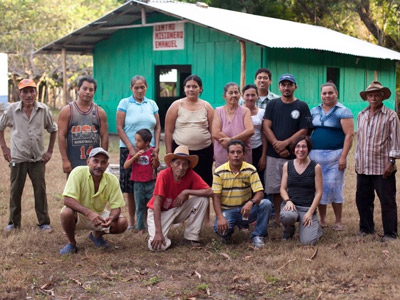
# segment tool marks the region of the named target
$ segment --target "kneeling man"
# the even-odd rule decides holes
[[[87,162],[87,166],[80,166],[73,169],[68,178],[63,194],[65,207],[61,210],[61,224],[68,238],[68,244],[60,250],[60,255],[75,253],[78,249],[76,245],[75,234],[75,230],[79,230],[86,229],[91,230],[89,237],[97,247],[105,248],[110,247],[108,243],[102,236],[105,234],[118,234],[124,232],[127,227],[127,222],[126,218],[120,215],[121,209],[125,204],[119,185],[118,179],[112,174],[105,172],[108,166],[109,155],[107,151],[100,147],[96,147],[90,153]],[[110,212],[105,209],[107,203],[109,204]]]
[[[199,246],[199,234],[207,208],[209,204],[209,198],[212,194],[211,189],[198,174],[192,170],[198,163],[198,155],[189,155],[189,149],[185,146],[178,146],[173,153],[165,155],[164,160],[168,168],[160,172],[157,177],[153,196],[147,205],[148,209],[148,215],[147,222],[149,235],[148,246],[151,251],[158,250],[165,250],[171,245],[171,241],[167,236],[170,229],[173,224],[181,223],[188,219],[184,234],[184,238],[193,246]]]
[[[272,209],[272,204],[268,199],[264,199],[264,194],[263,187],[255,167],[243,161],[246,149],[245,144],[239,140],[231,140],[228,145],[228,162],[220,166],[215,170],[213,180],[212,190],[214,194],[213,199],[214,209],[217,217],[214,227],[214,231],[226,242],[231,242],[231,237],[234,231],[234,226],[246,226],[255,221],[257,222],[256,226],[250,237],[254,247],[259,248],[264,247],[264,239],[267,235],[267,228],[268,222]]]

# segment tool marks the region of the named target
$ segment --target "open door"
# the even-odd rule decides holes
[[[191,75],[191,65],[160,65],[155,67],[155,89],[156,87],[155,98],[156,102],[159,108],[159,113],[161,125],[161,128],[164,129],[165,123],[165,116],[168,109],[172,102],[180,98],[185,97],[183,85],[183,82],[187,76]]]

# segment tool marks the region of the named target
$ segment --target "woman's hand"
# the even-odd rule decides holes
[[[291,200],[288,200],[283,208],[283,210],[288,211],[296,211],[296,208],[294,204]]]
[[[218,140],[221,145],[225,148],[227,148],[228,145],[231,140],[231,138],[227,137],[223,137],[225,138],[221,138]]]
[[[266,167],[266,156],[261,156],[260,160],[259,161],[258,166],[257,166],[259,171],[263,171]]]
[[[310,211],[306,211],[308,212],[304,215],[302,223],[303,223],[303,226],[308,226],[309,228],[312,224],[312,213]]]
[[[339,162],[338,169],[341,171],[345,170],[347,165],[347,159],[342,157],[342,155],[339,159]]]

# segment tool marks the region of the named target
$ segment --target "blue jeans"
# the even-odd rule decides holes
[[[222,211],[224,216],[227,221],[229,226],[228,231],[225,235],[222,235],[218,232],[217,227],[218,217],[216,220],[214,226],[214,232],[224,238],[230,238],[234,231],[234,226],[245,226],[257,220],[257,223],[255,228],[251,235],[251,239],[256,236],[266,237],[268,235],[267,228],[269,218],[271,214],[272,209],[272,205],[271,201],[267,199],[263,199],[259,205],[255,205],[252,209],[249,216],[248,220],[243,220],[240,212],[243,206],[237,207],[230,209],[226,209]]]
[[[151,198],[152,197],[155,185],[155,181],[153,179],[152,181],[146,182],[134,182],[134,194],[136,210],[137,228],[138,230],[142,230],[146,229],[145,223],[147,207],[147,204]]]

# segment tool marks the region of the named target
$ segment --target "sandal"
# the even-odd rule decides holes
[[[97,247],[104,248],[108,248],[110,246],[108,242],[104,240],[104,238],[102,236],[98,237],[94,237],[94,235],[90,231],[89,237]]]
[[[336,231],[340,231],[344,230],[344,229],[343,225],[339,224],[335,224],[332,226],[332,230]]]
[[[70,244],[69,243],[65,246],[59,251],[60,255],[66,255],[70,254],[77,253],[78,249],[76,245]]]

